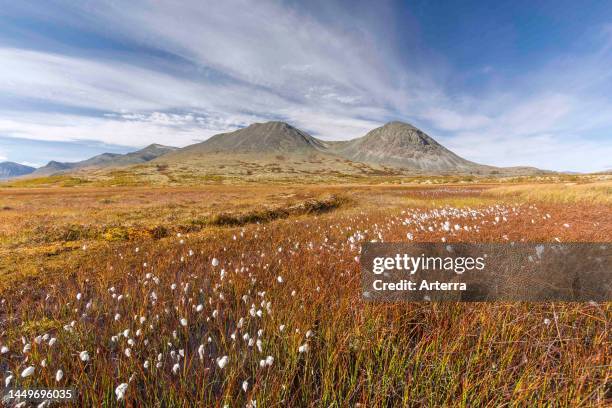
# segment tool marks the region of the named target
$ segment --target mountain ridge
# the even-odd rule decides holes
[[[321,151],[325,148],[322,141],[287,123],[278,121],[272,121],[261,123],[254,123],[247,127],[234,131],[217,134],[202,142],[184,147],[176,151],[175,155],[181,152],[196,153],[224,153],[228,152],[235,153],[296,153],[311,152],[315,150]]]
[[[255,123],[247,127],[231,132],[220,133],[202,142],[188,146],[154,160],[168,164],[180,160],[194,162],[198,161],[223,162],[219,167],[223,169],[236,165],[235,161],[228,160],[229,155],[244,161],[257,155],[260,159],[266,157],[271,162],[278,163],[274,156],[282,157],[286,161],[299,162],[305,154],[331,161],[353,162],[352,167],[363,165],[370,165],[381,171],[436,173],[494,174],[495,172],[532,173],[541,170],[525,167],[519,167],[505,169],[472,162],[459,156],[442,145],[433,138],[413,125],[398,121],[393,121],[371,130],[366,135],[346,141],[325,141],[314,137],[303,131],[284,122],[273,121],[262,123]]]
[[[0,180],[27,175],[33,173],[37,168],[25,165],[23,165],[15,162],[5,161],[0,163]]]
[[[179,148],[160,145],[154,143],[141,150],[125,154],[104,153],[79,162],[67,163],[52,161],[30,174],[38,176],[98,169],[105,169],[138,164],[149,164],[161,171],[169,166],[182,173],[184,169],[195,169],[196,173],[224,176],[256,176],[274,173],[288,176],[302,174],[322,175],[329,174],[361,175],[456,174],[499,175],[524,175],[542,173],[546,171],[528,167],[501,168],[472,162],[459,156],[413,125],[398,121],[389,122],[368,132],[363,136],[349,140],[339,141],[321,140],[285,122],[271,121],[262,123],[254,123],[238,130],[216,134],[205,141]]]
[[[34,176],[41,176],[54,174],[67,171],[88,168],[94,168],[117,167],[126,166],[148,162],[154,159],[177,149],[176,147],[168,146],[152,143],[144,148],[136,151],[123,154],[113,153],[103,153],[81,161],[75,162],[65,162],[51,161],[46,165],[35,170],[32,174]]]

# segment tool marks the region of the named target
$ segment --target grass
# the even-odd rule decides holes
[[[292,216],[319,214],[332,211],[348,204],[351,201],[345,197],[333,195],[309,200],[288,206],[272,208],[251,210],[250,212],[236,214],[226,213],[220,213],[208,218],[202,222],[203,225],[222,226],[237,226],[255,223],[263,223]]]
[[[221,156],[204,160],[199,159],[178,163],[141,164],[123,168],[91,169],[40,177],[30,177],[0,182],[0,188],[65,187],[95,187],[184,186],[195,187],[224,184],[239,185],[249,184],[262,185],[321,185],[330,184],[407,185],[405,184],[440,186],[452,184],[490,184],[505,185],[512,184],[579,183],[610,180],[612,175],[601,174],[574,175],[551,173],[544,173],[535,175],[501,174],[494,172],[490,174],[429,174],[412,171],[333,160],[314,161],[310,160],[286,162],[273,157],[262,158],[255,162],[251,156]]]
[[[574,203],[587,203],[612,204],[612,182],[608,181],[583,184],[569,183],[546,184],[534,186],[532,185],[519,185],[499,187],[489,190],[488,193],[493,197],[511,197],[526,201],[542,201],[546,202],[567,204]]]
[[[417,241],[481,242],[532,241],[610,241],[609,200],[554,200],[515,193],[500,193],[488,185],[399,186],[391,185],[309,186],[245,185],[190,188],[122,188],[8,189],[0,191],[0,203],[10,209],[0,211],[0,303],[0,344],[10,351],[0,356],[4,378],[12,371],[14,387],[75,387],[79,393],[75,406],[248,406],[333,406],[605,406],[610,392],[610,336],[611,304],[511,303],[486,304],[434,303],[369,304],[361,299],[359,267],[355,260],[360,243],[368,240],[403,241],[410,231]],[[451,218],[451,223],[478,222],[480,231],[419,230],[400,223],[412,212],[426,216],[428,227],[440,224],[437,208],[470,208],[480,211],[479,219]],[[128,383],[125,400],[117,401],[114,390],[120,383]],[[18,374],[32,364],[36,374],[23,379]],[[353,246],[349,240],[358,231],[365,236]],[[221,368],[217,359],[228,355],[229,363]],[[507,216],[507,222],[491,223],[495,216]],[[89,361],[80,361],[79,352],[87,350]],[[59,383],[54,380],[58,368],[65,374]],[[24,352],[24,340],[32,349]],[[52,347],[48,339],[58,338]]]

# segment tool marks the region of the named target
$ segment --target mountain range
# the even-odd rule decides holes
[[[345,141],[326,141],[318,139],[299,129],[284,122],[273,121],[264,123],[256,123],[236,131],[218,134],[202,142],[181,148],[152,144],[143,149],[125,154],[104,153],[83,161],[70,163],[52,161],[42,167],[30,172],[29,176],[40,176],[70,172],[108,169],[136,165],[150,165],[160,169],[172,166],[180,169],[195,168],[206,174],[257,175],[269,173],[292,174],[401,174],[496,174],[513,175],[538,173],[543,171],[530,167],[499,168],[471,162],[455,154],[418,128],[406,123],[394,121],[372,130],[362,137]],[[15,177],[17,173],[11,173],[10,177]]]
[[[5,161],[0,163],[0,180],[12,178],[27,175],[32,173],[37,169],[30,166],[23,165],[18,163]]]
[[[37,169],[31,173],[34,176],[44,176],[72,170],[92,168],[106,168],[127,166],[136,164],[145,163],[172,151],[177,150],[177,148],[158,144],[152,144],[142,149],[125,154],[107,153],[100,154],[79,162],[63,162],[51,161],[46,165]]]

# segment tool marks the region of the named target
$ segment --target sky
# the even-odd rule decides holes
[[[269,120],[283,120],[324,140],[343,140],[358,137],[391,120],[412,123],[461,156],[480,163],[502,166],[528,165],[551,170],[589,172],[612,169],[612,3],[608,1],[464,1],[460,2],[327,0],[293,1],[250,0],[150,1],[141,0],[19,1],[0,0],[0,159],[38,166],[51,160],[76,161],[104,152],[127,152],[153,143],[180,146],[196,143],[218,133]]]

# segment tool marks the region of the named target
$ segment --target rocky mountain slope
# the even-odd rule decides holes
[[[410,170],[416,170],[426,172],[455,172],[484,171],[488,167],[464,159],[447,149],[432,138],[414,126],[401,122],[391,122],[369,132],[363,137],[343,142],[332,143],[329,150],[338,155],[353,161],[383,165]]]

